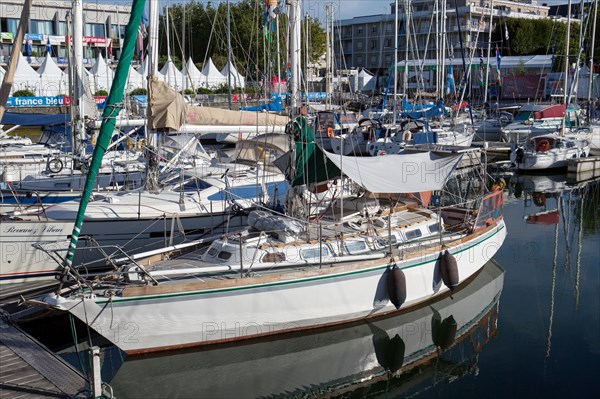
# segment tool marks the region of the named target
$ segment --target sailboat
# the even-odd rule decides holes
[[[565,114],[560,120],[561,124],[554,133],[538,135],[530,134],[525,146],[517,148],[511,155],[511,160],[517,164],[517,169],[522,171],[552,169],[565,168],[569,159],[580,158],[588,156],[591,150],[588,134],[579,134],[569,122],[570,118],[568,112],[571,101],[571,92],[569,88],[569,42],[571,10],[571,1],[569,0],[567,11],[568,18],[567,23],[564,74],[564,87],[563,104],[555,106]],[[575,80],[574,78],[571,87]]]
[[[102,278],[100,284],[85,280],[80,281],[88,290],[58,292],[45,297],[47,303],[67,311],[86,323],[127,353],[158,351],[307,329],[370,318],[413,306],[466,285],[503,243],[507,232],[501,215],[502,191],[494,191],[483,197],[477,209],[449,208],[438,214],[404,197],[402,193],[440,189],[462,156],[425,153],[357,158],[325,153],[326,157],[371,194],[338,200],[311,222],[276,213],[253,211],[248,216],[249,228],[242,232],[221,237],[202,250],[198,250],[170,259],[170,252],[126,264],[115,274]],[[301,183],[319,172],[309,169],[310,163],[322,158],[311,130],[303,118],[299,117],[295,124],[299,137],[296,170],[304,172],[297,181]],[[405,173],[395,179],[381,176],[380,170],[392,170],[393,166],[410,168],[415,173]],[[130,339],[114,339],[128,333],[132,333]]]

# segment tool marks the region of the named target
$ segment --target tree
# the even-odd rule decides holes
[[[500,44],[497,46],[510,55],[533,55],[554,54],[554,59],[553,71],[559,71],[564,70],[564,61],[566,42],[566,24],[564,21],[555,19],[539,19],[537,20],[510,18],[506,20],[506,25],[501,24],[497,24],[492,36],[492,41]],[[571,63],[575,62],[579,49],[579,24],[571,22],[569,58]],[[505,29],[508,30],[510,40],[506,41],[505,33]]]
[[[280,63],[279,68],[283,73],[286,69],[287,61],[286,51],[287,45],[286,33],[287,17],[282,11],[274,20],[265,19],[264,1],[252,0],[241,0],[230,5],[231,51],[235,66],[241,74],[256,80],[262,80],[263,77],[270,76],[277,71],[277,39],[274,34],[279,23]],[[195,1],[174,5],[168,8],[170,25],[169,36],[171,57],[175,62],[175,57],[181,58],[182,50],[186,60],[190,55],[195,62],[205,62],[209,56],[220,70],[227,63],[227,7],[223,2],[215,6],[210,2],[205,5]],[[315,62],[325,51],[326,40],[324,30],[316,19],[308,17],[310,51],[309,56],[311,62]],[[163,11],[160,24],[160,43],[161,55],[166,56],[166,22]],[[185,32],[186,38],[185,49],[182,49],[183,41],[181,37],[184,6],[185,8]],[[305,39],[306,19],[302,25],[302,39]],[[267,30],[274,30],[269,35],[265,34]]]

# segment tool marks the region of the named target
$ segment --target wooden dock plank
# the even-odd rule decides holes
[[[88,389],[87,380],[76,370],[20,329],[0,318],[0,397],[9,399],[53,397],[54,398],[73,397],[79,392]]]

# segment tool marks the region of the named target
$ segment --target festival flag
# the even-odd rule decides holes
[[[453,67],[451,63],[450,64],[448,68],[447,78],[446,87],[446,93],[447,95],[455,91],[455,86],[453,72]]]
[[[48,35],[46,47],[47,51],[47,52],[51,57],[52,53],[52,49],[49,36]]]
[[[497,45],[496,46],[496,51],[497,71],[497,82],[498,86],[502,86],[501,71],[501,56],[500,51]]]
[[[108,58],[112,59],[113,55],[112,43],[112,39],[110,37],[108,40],[108,44],[106,52]]]

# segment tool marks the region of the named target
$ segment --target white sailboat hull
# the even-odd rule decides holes
[[[150,289],[142,294],[114,297],[109,299],[91,298],[57,299],[58,304],[83,321],[88,321],[91,327],[128,353],[138,353],[220,342],[347,322],[383,314],[396,309],[389,301],[387,291],[388,259],[380,259],[361,264],[323,268],[318,271],[268,275],[237,280],[233,283],[203,288],[153,294]],[[441,281],[438,263],[439,253],[435,252],[395,262],[406,275],[407,297],[402,308],[421,303],[448,291]],[[459,240],[449,246],[457,261],[461,285],[483,267],[502,245],[506,235],[505,224],[501,219],[497,224],[469,240]]]
[[[43,221],[33,222],[13,220],[2,220],[0,224],[0,284],[30,282],[53,278],[59,265],[50,256],[47,252],[37,249],[32,245],[41,245],[48,250],[66,251],[69,244],[67,237],[72,231],[74,223],[63,221]]]
[[[495,335],[499,301],[504,281],[503,270],[493,262],[487,264],[476,278],[463,289],[428,306],[396,316],[359,324],[345,329],[324,329],[315,334],[287,337],[280,340],[269,340],[206,351],[180,354],[169,358],[170,373],[166,373],[161,357],[127,359],[110,383],[113,388],[123,396],[167,397],[171,394],[170,387],[177,386],[186,380],[186,392],[193,397],[238,397],[242,386],[245,397],[306,396],[318,392],[340,393],[350,385],[362,381],[368,385],[381,381],[374,377],[387,375],[385,359],[393,357],[403,366],[398,372],[407,371],[429,359],[433,362],[438,355],[440,342],[434,337],[442,320],[454,320],[456,324],[455,340],[469,335],[479,326],[489,340]],[[431,379],[432,375],[423,368],[422,379]],[[403,346],[393,345],[390,339],[401,340]],[[331,367],[332,359],[344,360],[336,362],[336,367]],[[231,375],[236,375],[236,384],[231,384]],[[249,373],[248,370],[260,370],[260,373]]]

